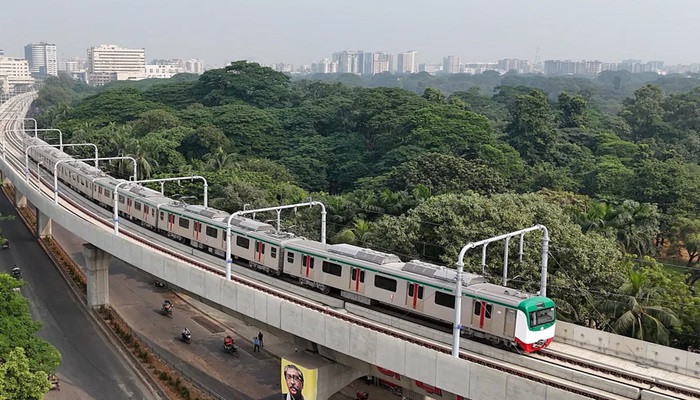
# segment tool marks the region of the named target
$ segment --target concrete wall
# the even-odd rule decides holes
[[[562,322],[557,322],[556,337],[557,341],[581,347],[598,352],[637,362],[662,369],[700,378],[700,354],[689,352],[618,335]]]

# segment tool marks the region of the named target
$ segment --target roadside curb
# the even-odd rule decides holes
[[[103,336],[111,343],[113,348],[118,351],[123,360],[128,364],[137,376],[148,389],[155,398],[159,398],[165,400],[169,399],[165,392],[159,387],[152,376],[145,368],[127,348],[125,344],[117,337],[115,332],[105,326],[106,322],[97,316],[95,311],[87,309],[87,297],[79,290],[74,282],[59,265],[59,262],[54,255],[41,239],[36,238],[36,232],[31,223],[26,218],[8,193],[4,186],[2,190],[8,199],[25,225],[34,236],[36,240],[47,255],[51,259],[53,264],[69,287],[71,295],[78,299],[81,305],[80,310],[86,314],[99,329]]]

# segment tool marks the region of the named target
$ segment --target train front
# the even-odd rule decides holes
[[[520,348],[526,352],[534,352],[547,347],[552,341],[555,335],[556,313],[556,309],[554,301],[545,297],[533,297],[523,301],[518,305],[518,309],[516,321],[515,338],[514,339]]]

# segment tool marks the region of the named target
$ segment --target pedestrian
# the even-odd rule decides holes
[[[254,352],[259,352],[260,350],[260,342],[258,336],[254,336],[253,338],[254,348]]]
[[[263,334],[264,333],[260,332],[259,331],[258,336],[260,347],[264,347],[263,338]]]

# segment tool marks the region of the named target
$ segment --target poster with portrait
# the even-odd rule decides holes
[[[281,387],[282,395],[279,399],[288,400],[316,400],[317,394],[317,370],[304,368],[297,363],[281,358]]]

